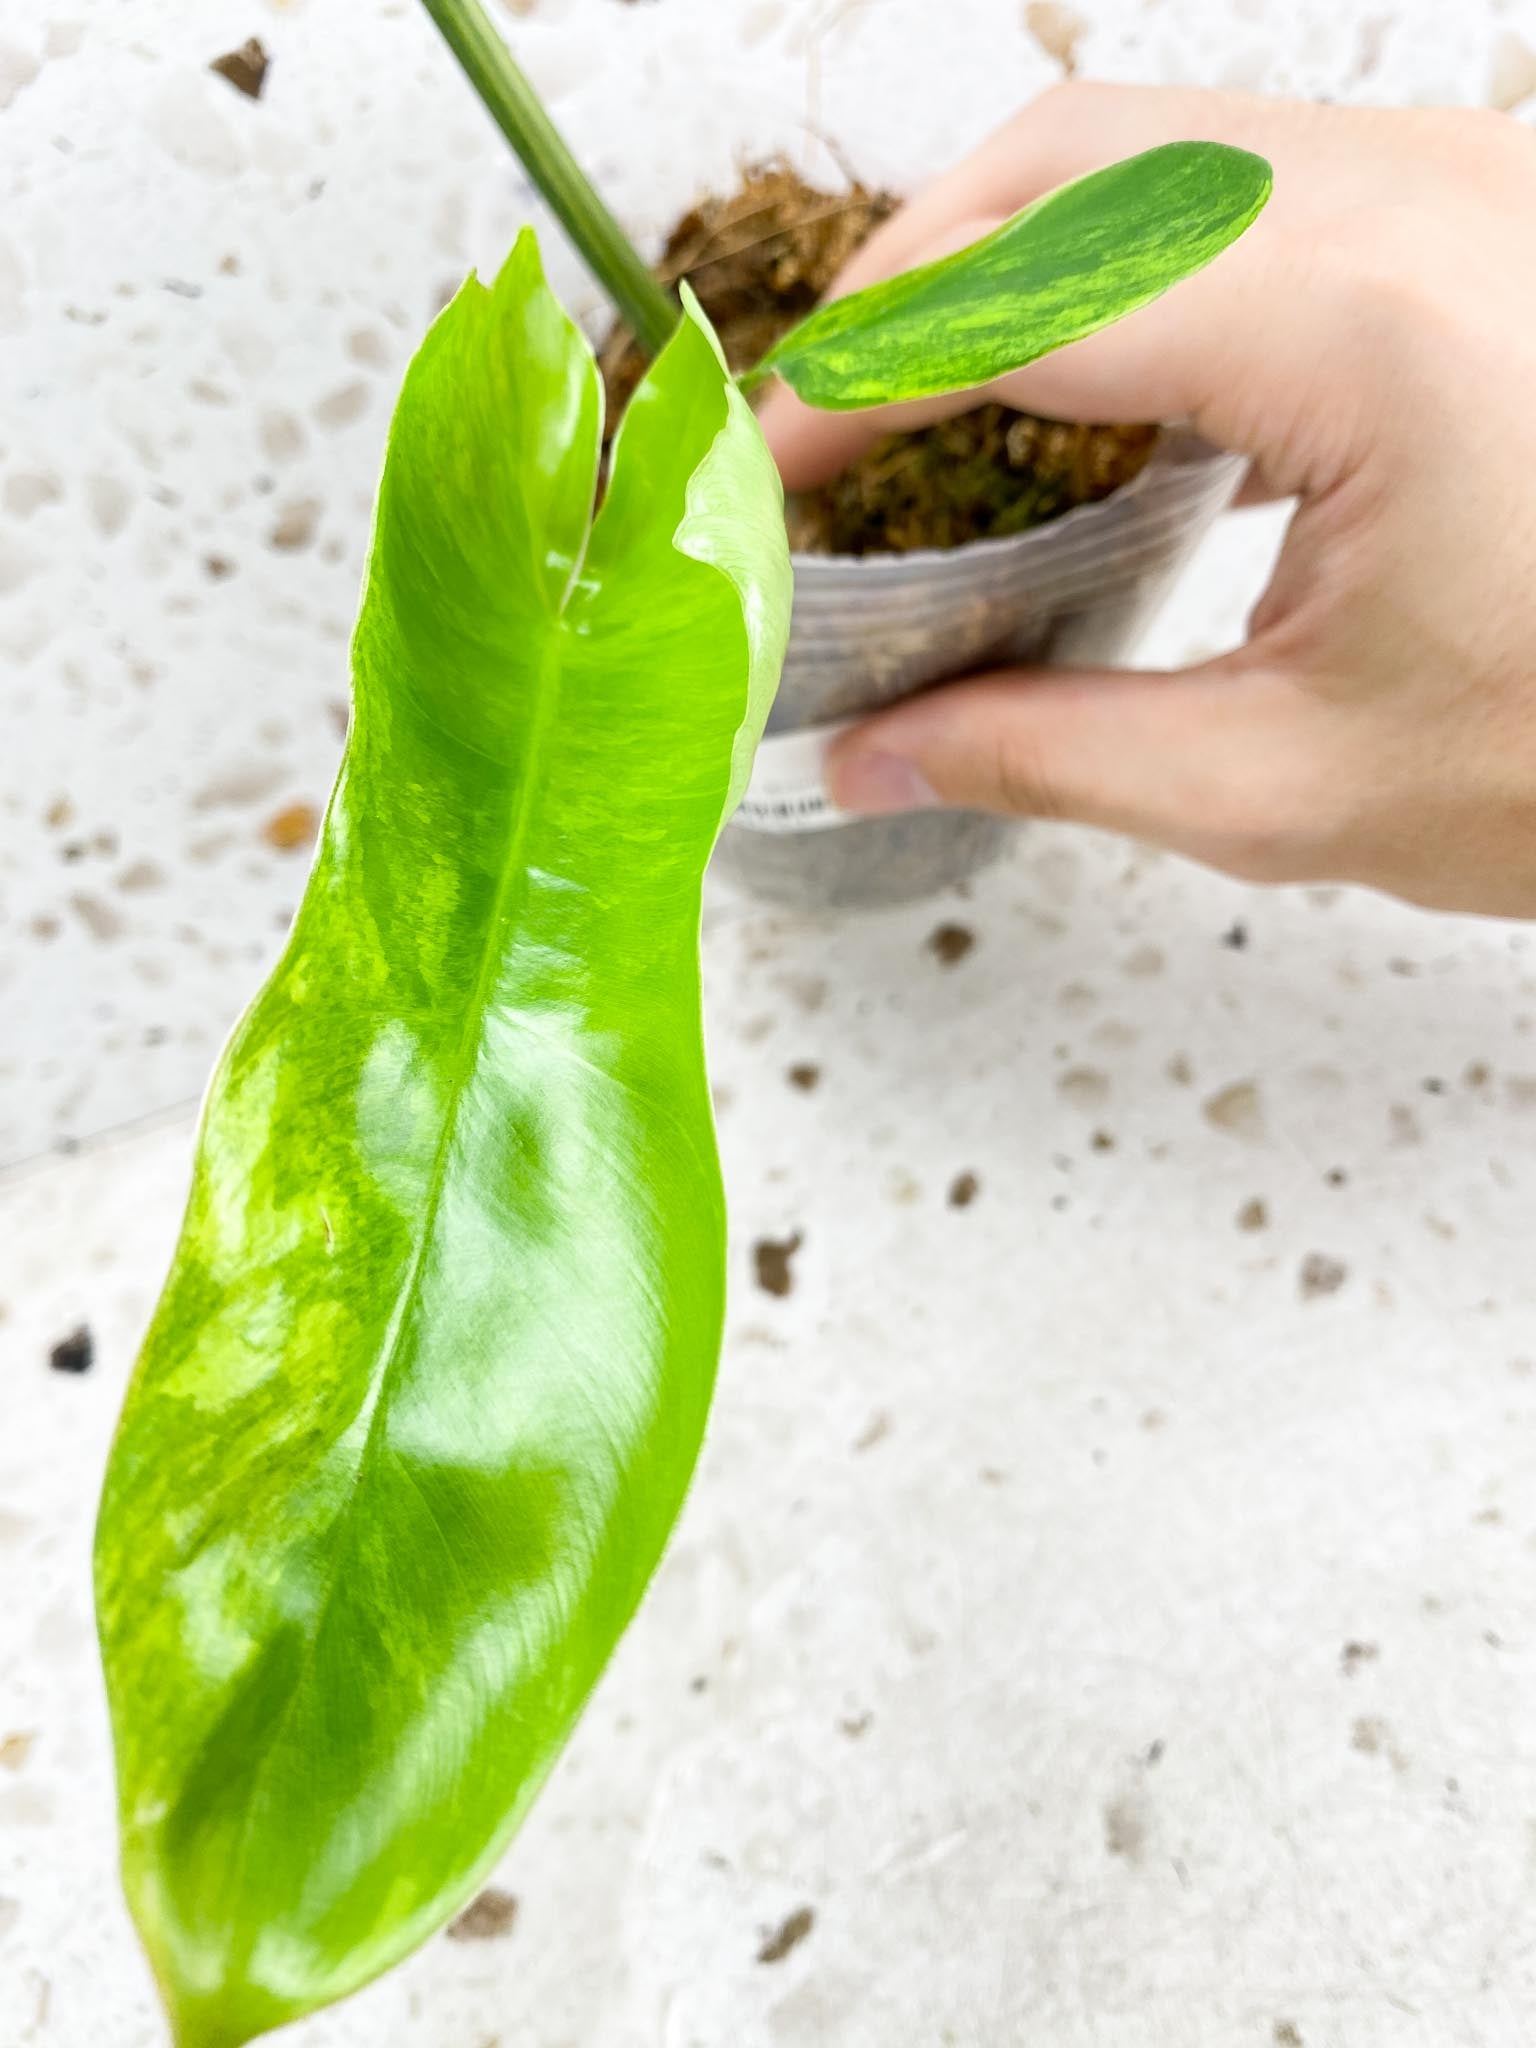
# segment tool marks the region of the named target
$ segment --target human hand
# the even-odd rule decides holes
[[[834,472],[880,435],[992,398],[1063,419],[1187,419],[1213,441],[1251,457],[1255,492],[1299,499],[1279,564],[1238,651],[1173,675],[1013,670],[948,684],[873,717],[838,740],[828,760],[832,795],[849,810],[884,813],[937,803],[1078,821],[1126,832],[1255,881],[1354,880],[1439,908],[1536,917],[1536,271],[1528,230],[1536,211],[1536,138],[1505,116],[1479,112],[1353,110],[1190,90],[1069,85],[1045,95],[879,230],[838,284],[845,291],[964,245],[1050,187],[1170,139],[1213,139],[1255,149],[1275,166],[1274,200],[1254,228],[1213,266],[1125,321],[974,394],[861,414],[817,414],[779,387],[760,414],[788,487],[804,487]]]

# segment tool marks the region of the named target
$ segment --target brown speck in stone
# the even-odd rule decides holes
[[[873,1714],[866,1710],[858,1714],[844,1717],[838,1722],[841,1732],[850,1739],[857,1740],[865,1734],[873,1722]]]
[[[765,1937],[757,1953],[757,1961],[761,1964],[776,1964],[785,1958],[808,1937],[814,1925],[814,1912],[809,1906],[802,1906],[791,1913],[770,1933]]]
[[[370,397],[369,385],[360,380],[354,380],[329,393],[313,406],[313,416],[319,424],[332,429],[342,427],[359,419],[367,409]]]
[[[1464,1084],[1469,1088],[1476,1090],[1486,1089],[1492,1080],[1492,1068],[1486,1061],[1478,1060],[1469,1063],[1463,1074]]]
[[[1250,1141],[1261,1139],[1265,1133],[1261,1092],[1257,1081],[1246,1079],[1229,1084],[1206,1099],[1201,1112],[1212,1127],[1225,1133]]]
[[[1413,1109],[1405,1105],[1393,1104],[1389,1110],[1391,1141],[1395,1146],[1408,1146],[1420,1144],[1423,1138],[1422,1128]]]
[[[346,339],[346,350],[351,359],[372,368],[387,368],[392,358],[391,347],[386,337],[376,328],[362,326],[350,331]]]
[[[1140,979],[1153,978],[1162,972],[1166,964],[1164,952],[1154,945],[1144,945],[1132,952],[1123,963],[1123,971],[1128,977]]]
[[[301,801],[286,806],[271,816],[262,827],[261,836],[275,850],[286,852],[301,850],[313,842],[319,827],[319,815],[314,805]]]
[[[821,1069],[817,1064],[810,1062],[797,1062],[787,1069],[786,1078],[791,1086],[803,1092],[812,1092],[817,1086],[821,1078]]]
[[[1505,1081],[1505,1090],[1508,1101],[1512,1107],[1523,1109],[1536,1106],[1536,1075],[1509,1075]]]
[[[796,1231],[784,1239],[764,1238],[757,1240],[752,1248],[757,1286],[774,1296],[783,1297],[791,1292],[794,1284],[791,1261],[803,1242],[803,1233]]]
[[[1077,69],[1079,45],[1086,26],[1084,20],[1062,0],[1027,0],[1024,12],[1025,26],[1039,47],[1059,64],[1067,76],[1073,76]]]
[[[271,461],[283,461],[299,453],[305,442],[305,431],[301,422],[290,412],[273,410],[263,414],[259,424],[259,438],[264,453]]]
[[[1350,1745],[1353,1750],[1364,1755],[1375,1756],[1381,1752],[1388,1736],[1387,1724],[1379,1717],[1359,1717],[1353,1723]]]
[[[1348,1270],[1343,1262],[1318,1252],[1311,1252],[1303,1259],[1299,1275],[1299,1291],[1303,1301],[1334,1294],[1342,1288],[1348,1278]]]
[[[1236,922],[1222,934],[1221,943],[1227,949],[1237,951],[1245,950],[1248,946],[1249,938],[1247,927],[1241,922]]]
[[[1057,1090],[1064,1100],[1081,1109],[1088,1109],[1102,1105],[1108,1098],[1110,1091],[1110,1079],[1102,1070],[1091,1067],[1075,1067],[1067,1070],[1057,1078]]]
[[[105,943],[120,937],[124,929],[124,922],[118,911],[98,898],[83,892],[78,892],[69,897],[70,906],[94,940]]]
[[[1112,1133],[1102,1128],[1094,1131],[1091,1138],[1091,1148],[1097,1153],[1107,1153],[1116,1149],[1116,1141]]]
[[[935,928],[926,942],[928,948],[934,955],[941,966],[948,967],[956,965],[968,955],[975,945],[975,934],[969,927],[953,922],[946,922]]]
[[[1346,1677],[1353,1677],[1364,1664],[1377,1661],[1380,1649],[1375,1643],[1356,1640],[1350,1640],[1343,1645],[1340,1655],[1341,1670]]]
[[[44,814],[44,822],[51,828],[59,829],[66,826],[72,822],[75,814],[73,805],[67,796],[62,796],[51,802]]]
[[[1089,1034],[1089,1043],[1110,1050],[1128,1050],[1138,1043],[1141,1034],[1137,1028],[1114,1018],[1108,1018],[1097,1024]]]
[[[283,770],[273,762],[253,760],[217,774],[193,795],[193,810],[198,811],[217,811],[221,805],[237,805],[241,803],[255,803],[283,782]]]
[[[54,1371],[77,1375],[87,1372],[94,1361],[94,1343],[89,1327],[83,1324],[51,1347],[48,1363]]]
[[[973,1171],[967,1170],[956,1175],[949,1187],[947,1198],[950,1207],[961,1209],[970,1206],[978,1194],[980,1184],[977,1176]]]
[[[1421,1084],[1424,1092],[1433,1095],[1440,1096],[1447,1093],[1447,1085],[1443,1078],[1437,1077],[1426,1077]]]
[[[990,1465],[979,1468],[978,1477],[982,1483],[992,1486],[999,1486],[1007,1484],[1008,1474],[1004,1469]]]
[[[307,548],[314,540],[321,509],[319,501],[311,498],[293,501],[281,510],[269,534],[269,544],[278,551],[297,551]]]
[[[210,554],[204,557],[203,565],[206,575],[213,581],[225,581],[235,574],[235,565],[229,558],[216,554]]]
[[[1166,1427],[1167,1419],[1166,1412],[1155,1406],[1144,1411],[1140,1419],[1140,1428],[1147,1433],[1155,1433]]]
[[[1146,1767],[1153,1768],[1162,1760],[1166,1750],[1166,1743],[1161,1737],[1152,1741],[1145,1752],[1143,1760]]]
[[[885,1411],[877,1411],[854,1441],[852,1446],[855,1452],[863,1452],[875,1446],[890,1434],[892,1426],[891,1419]]]
[[[1303,2037],[1295,2023],[1287,2019],[1277,2019],[1274,2024],[1272,2038],[1276,2048],[1305,2048]]]
[[[1139,1802],[1128,1797],[1120,1797],[1110,1802],[1103,1811],[1105,1853],[1133,1864],[1139,1864],[1145,1853],[1147,1837],[1147,1822],[1144,1809]]]
[[[11,1771],[20,1771],[25,1764],[36,1739],[34,1731],[9,1733],[0,1740],[0,1766]]]
[[[1404,957],[1399,956],[1390,958],[1387,963],[1388,971],[1399,978],[1414,978],[1420,973],[1417,963]]]
[[[815,975],[787,974],[780,978],[782,987],[800,1009],[809,1014],[820,1011],[825,1005],[829,991],[829,984],[825,977]]]
[[[1255,1233],[1265,1229],[1269,1222],[1268,1206],[1262,1198],[1254,1197],[1245,1202],[1238,1211],[1236,1217],[1237,1228],[1248,1233]]]
[[[223,78],[244,95],[253,99],[261,99],[270,63],[260,39],[251,37],[238,48],[212,60],[208,69]]]
[[[155,863],[146,859],[140,859],[125,867],[116,878],[115,887],[126,893],[141,893],[157,889],[165,885],[167,875]]]
[[[1325,1184],[1331,1188],[1341,1188],[1347,1184],[1348,1176],[1346,1169],[1335,1167],[1328,1170],[1324,1176]]]
[[[701,1695],[708,1690],[709,1680],[707,1674],[697,1674],[689,1682],[689,1691],[695,1695]]]
[[[1165,1068],[1166,1075],[1175,1085],[1184,1086],[1192,1085],[1194,1077],[1192,1066],[1186,1055],[1176,1053],[1168,1061]]]
[[[446,1928],[449,1940],[482,1940],[508,1935],[514,1927],[519,1903],[514,1895],[490,1887],[480,1893]]]

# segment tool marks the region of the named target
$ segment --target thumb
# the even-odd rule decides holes
[[[827,781],[836,803],[862,814],[892,813],[937,805],[1074,821],[1125,833],[1253,879],[1296,879],[1306,874],[1318,838],[1315,822],[1311,702],[1282,678],[1250,670],[1239,653],[1179,674],[1002,672],[943,686],[879,714],[841,736],[828,753]]]

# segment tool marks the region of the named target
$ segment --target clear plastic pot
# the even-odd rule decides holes
[[[958,548],[862,557],[796,555],[793,620],[785,669],[767,728],[769,738],[864,713],[976,668],[1019,662],[1088,666],[1124,661],[1201,537],[1230,500],[1245,466],[1185,430],[1164,431],[1143,472],[1114,495],[1026,533]],[[1017,826],[983,814],[945,810],[789,831],[731,823],[723,833],[715,861],[723,874],[764,900],[799,909],[873,908],[911,901],[980,871],[1000,854]]]

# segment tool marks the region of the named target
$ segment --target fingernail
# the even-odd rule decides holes
[[[832,763],[831,794],[843,809],[868,814],[888,814],[933,807],[940,803],[937,794],[911,761],[875,751],[857,751]]]

